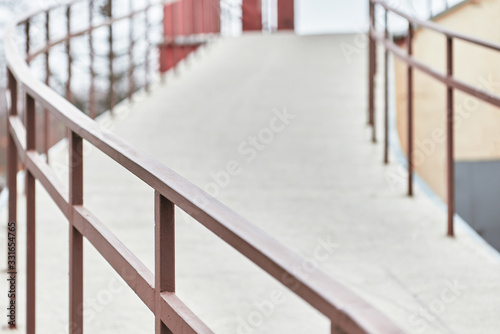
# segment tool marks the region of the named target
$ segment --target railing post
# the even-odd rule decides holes
[[[115,105],[114,74],[114,70],[113,66],[114,60],[113,35],[113,26],[114,25],[110,24],[108,30],[108,35],[109,33],[108,40],[109,52],[108,56],[109,64],[109,106],[110,113],[113,114],[113,110]],[[108,11],[109,19],[112,19],[113,15],[113,0],[108,0]]]
[[[377,45],[374,37],[371,38],[372,47],[371,51],[372,53],[371,62],[371,78],[370,76],[371,84],[371,92],[370,90],[371,96],[370,100],[371,106],[370,105],[371,114],[372,136],[372,142],[375,143],[377,142],[376,129],[375,100],[375,77],[377,70],[377,65],[376,61],[377,55]],[[375,6],[372,2],[371,17],[372,33],[375,33]]]
[[[389,99],[388,94],[389,86],[388,69],[389,63],[388,59],[389,57],[387,48],[384,48],[384,162],[386,165],[389,161],[388,153],[389,149]],[[384,17],[384,23],[385,27],[384,34],[385,40],[388,41],[389,39],[388,24],[388,12],[385,8]]]
[[[134,86],[134,44],[135,44],[134,37],[134,15],[131,15],[129,21],[129,47],[128,58],[129,62],[128,73],[128,98],[130,102],[135,89]],[[131,14],[133,11],[133,0],[129,0],[129,10]]]
[[[170,334],[173,332],[161,321],[161,292],[175,292],[175,209],[174,204],[155,190],[155,299],[155,334]]]
[[[144,21],[145,27],[145,41],[146,45],[145,60],[145,88],[146,92],[149,92],[149,50],[151,46],[150,44],[149,37],[149,31],[150,27],[149,20],[149,8],[148,8],[144,11],[145,23]],[[150,0],[146,0],[146,6],[150,6]]]
[[[70,131],[69,142],[69,203],[71,207],[69,233],[70,254],[69,259],[69,297],[69,334],[83,334],[83,240],[83,236],[77,229],[74,224],[74,206],[83,205],[83,158],[82,154],[83,148],[82,138],[72,131]]]
[[[18,153],[13,136],[9,130],[7,134],[8,140],[7,155],[8,159],[7,164],[7,172],[8,176],[7,181],[7,186],[9,190],[8,207],[8,223],[13,225],[15,231],[6,230],[15,236],[11,242],[14,244],[14,249],[12,252],[8,249],[8,274],[16,278],[13,284],[17,286],[17,204],[17,182],[18,160]],[[18,94],[17,89],[17,81],[9,69],[7,69],[8,77],[8,83],[11,99],[11,103],[8,116],[17,116],[17,98]],[[10,301],[14,308],[14,313],[16,313],[16,309],[17,301],[16,294],[11,294]],[[16,324],[13,325],[9,324],[9,328],[15,328]]]
[[[25,24],[25,43],[26,61],[28,65],[30,62],[29,58],[30,50],[30,20],[29,17]]]
[[[453,88],[448,85],[447,88],[447,122],[446,120],[447,136],[446,158],[447,164],[447,197],[448,213],[447,236],[454,236],[454,226],[455,200],[454,160],[454,133],[453,129],[454,115],[454,104],[453,99],[454,95]],[[447,74],[448,78],[452,78],[453,74],[453,38],[448,36],[447,39]]]
[[[35,179],[32,173],[26,167],[26,208],[27,226],[26,243],[27,247],[26,254],[26,334],[35,334],[35,328],[36,314],[35,309],[36,283],[36,227],[35,212],[36,208],[35,201]],[[27,153],[36,149],[36,143],[35,100],[28,94],[26,94],[26,149]]]
[[[68,5],[66,8],[67,31],[66,29],[67,35],[66,48],[68,67],[67,66],[67,71],[68,75],[66,85],[66,100],[72,102],[71,79],[72,81],[72,67],[71,44],[71,40],[70,36],[71,32],[71,5]]]
[[[48,153],[50,145],[50,141],[49,134],[50,136],[49,111],[46,109],[44,109],[43,113],[44,120],[43,122],[44,126],[43,130],[44,134],[44,146],[43,151],[46,156],[46,161],[49,162],[49,155]],[[45,83],[48,87],[50,84],[50,60],[49,56],[50,52],[49,48],[45,54]],[[51,12],[47,11],[45,16],[45,40],[47,46],[50,42],[50,13]]]
[[[413,67],[408,63],[407,72],[407,85],[408,93],[407,106],[408,120],[407,118],[408,141],[407,145],[408,149],[408,195],[413,197]],[[411,57],[413,53],[412,45],[413,33],[413,27],[410,21],[408,25],[407,47],[408,55]]]
[[[90,76],[89,99],[89,117],[93,119],[96,117],[96,111],[95,88],[95,76],[96,78],[94,67],[94,55],[93,34],[93,30],[90,30],[88,38],[89,46],[89,66]],[[89,0],[89,27],[93,27],[94,7],[94,0]]]
[[[374,53],[373,51],[375,46],[374,41],[372,34],[373,34],[374,20],[374,6],[371,0],[369,0],[369,55],[368,59],[369,63],[368,76],[369,76],[368,80],[369,84],[368,109],[368,124],[373,126],[374,122],[374,114],[373,116],[374,108]]]

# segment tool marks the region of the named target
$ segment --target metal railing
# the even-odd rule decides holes
[[[262,231],[173,171],[129,145],[119,137],[107,131],[71,103],[71,41],[75,36],[90,35],[97,29],[109,29],[110,33],[115,22],[130,19],[140,12],[146,12],[154,5],[174,5],[183,1],[171,1],[152,4],[119,17],[111,17],[97,25],[90,20],[88,28],[73,32],[69,24],[65,37],[51,41],[48,32],[44,48],[30,53],[29,37],[25,56],[21,56],[16,47],[16,29],[22,27],[29,34],[30,22],[35,14],[49,17],[52,7],[27,16],[11,26],[6,35],[5,43],[10,101],[8,113],[8,161],[9,221],[17,225],[17,182],[18,160],[23,163],[26,174],[26,226],[27,234],[26,333],[35,334],[36,315],[35,310],[35,267],[36,263],[35,204],[36,198],[35,179],[41,184],[69,222],[70,235],[69,280],[70,284],[69,305],[69,333],[83,333],[83,238],[87,239],[155,315],[155,333],[211,333],[210,329],[179,299],[175,292],[175,207],[180,208],[328,318],[331,322],[331,333],[369,333],[380,334],[403,333],[395,324],[348,289],[318,270],[306,273],[294,270],[303,260]],[[135,175],[154,190],[155,224],[155,268],[153,273],[119,240],[106,227],[84,204],[83,191],[83,140],[89,143]],[[67,127],[69,142],[69,188],[65,187],[49,164],[37,149],[36,104]],[[66,99],[36,78],[24,60],[29,60],[38,55],[47,55],[51,47],[66,42],[68,81]],[[173,16],[165,16],[165,25],[170,26],[169,20],[180,22],[180,18],[170,11]],[[112,97],[115,87],[110,74],[109,92]],[[194,4],[210,4],[213,0],[196,0]],[[66,5],[69,20],[73,2]],[[18,112],[24,108],[24,121]],[[113,71],[112,56],[109,70]],[[112,53],[112,45],[108,45]]]
[[[388,66],[388,56],[389,52],[407,65],[407,141],[408,195],[413,196],[413,184],[414,164],[413,160],[414,144],[414,125],[413,104],[414,100],[413,87],[413,70],[416,69],[442,83],[446,86],[446,153],[447,217],[447,236],[454,236],[455,193],[454,166],[454,133],[453,129],[454,119],[454,90],[458,90],[500,108],[500,97],[466,83],[455,78],[453,72],[453,41],[457,39],[492,50],[500,51],[500,45],[482,40],[449,30],[435,23],[415,18],[387,4],[381,0],[369,0],[369,15],[370,19],[369,30],[369,86],[368,121],[372,128],[372,140],[376,142],[376,131],[374,111],[375,90],[374,83],[376,71],[376,41],[384,47],[384,129],[384,162],[388,163],[388,112],[389,108],[388,93],[389,89]],[[442,34],[446,39],[446,73],[442,73],[418,60],[413,55],[413,46],[412,46],[414,31],[417,26]],[[408,21],[408,31],[406,37],[406,52],[401,48],[389,37],[388,20],[388,13],[392,13]],[[384,31],[380,32],[376,30],[375,13],[377,5],[384,10]]]

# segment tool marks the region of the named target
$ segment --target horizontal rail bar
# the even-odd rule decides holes
[[[385,39],[384,35],[375,31],[372,35],[375,39],[381,43],[398,58],[413,67],[416,68],[448,86],[459,90],[500,108],[500,96],[493,94],[487,93],[484,91],[454,78],[441,73],[420,61],[411,56],[402,50],[394,43]]]
[[[21,162],[25,162],[26,148],[26,132],[25,128],[21,119],[17,116],[9,116],[8,121],[9,131],[12,135],[17,149],[19,154],[19,159]]]
[[[56,174],[44,160],[40,154],[34,151],[28,151],[25,161],[27,170],[30,170],[34,177],[39,181],[49,194],[63,214],[67,217],[69,217],[68,201],[69,195],[62,183],[58,178]]]
[[[162,292],[160,295],[162,299],[161,319],[174,333],[178,333],[209,334],[214,332],[204,323],[180,300],[175,293],[169,292]]]
[[[89,211],[84,206],[73,206],[74,220],[75,226],[81,234],[91,242],[91,243],[113,268],[125,281],[129,286],[139,297],[152,312],[158,312],[155,308],[154,281],[154,275],[132,252]],[[177,330],[181,333],[213,333],[188,307],[181,302],[175,294],[167,293],[162,293],[162,308],[161,313],[162,319],[169,327]]]
[[[294,270],[304,260],[258,228],[181,176],[149,156],[137,150],[122,139],[103,128],[58,94],[33,76],[28,66],[18,54],[13,32],[16,24],[8,27],[4,45],[8,67],[17,81],[20,88],[42,107],[48,111],[71,131],[100,150],[147,184],[210,230],[219,237],[330,319],[339,328],[346,332],[355,334],[368,333],[379,334],[402,333],[400,329],[385,316],[348,289],[319,270],[309,273]],[[154,275],[90,212],[81,205],[67,206],[66,215],[72,216],[75,228],[86,237],[135,292],[151,311],[158,312],[155,307]],[[162,320],[166,323],[174,321],[183,329],[178,332],[211,332],[172,295],[162,294]],[[67,194],[60,191],[47,165],[40,162],[38,154],[32,151],[26,154],[26,148],[17,137],[19,150],[30,163],[26,165],[27,170],[42,180],[42,184],[63,210],[67,202]],[[11,125],[13,136],[20,135],[23,129],[19,128],[18,119],[12,119]],[[57,42],[64,42],[74,37],[74,32]],[[115,18],[104,22],[111,24],[120,18]],[[86,34],[89,28],[76,33]]]
[[[414,24],[443,34],[449,37],[456,38],[465,41],[494,50],[500,51],[500,45],[463,34],[447,29],[433,22],[429,21],[425,21],[411,16],[389,5],[382,0],[369,0],[373,3],[381,6],[387,10],[390,11]]]
[[[193,217],[278,280],[285,274],[292,273],[295,265],[301,263],[302,259],[213,198],[171,170],[145,154],[138,151],[119,137],[104,129],[70,103],[32,76],[26,64],[16,56],[15,45],[8,34],[5,45],[7,59],[13,74],[23,87],[44,108],[51,111],[53,115],[71,130],[109,156]],[[377,312],[360,298],[324,274],[318,271],[312,274],[298,273],[289,280],[288,286],[300,286],[296,293],[330,319],[341,320],[358,330],[352,333],[400,333],[399,328],[392,326],[385,316]],[[379,315],[373,320],[373,314]]]
[[[90,241],[90,242],[113,268],[125,281],[129,286],[139,297],[152,312],[155,312],[154,301],[154,275],[117,237],[89,211],[82,206],[72,206],[74,221],[74,225],[82,235]]]
[[[162,1],[150,4],[140,9],[135,10],[131,13],[111,18],[100,23],[87,28],[80,29],[72,32],[68,35],[59,38],[54,40],[49,41],[46,45],[35,51],[30,53],[26,58],[28,63],[32,61],[36,57],[41,54],[45,54],[48,51],[55,46],[68,41],[75,37],[82,36],[86,34],[90,33],[97,29],[104,27],[108,27],[112,25],[116,22],[127,19],[146,11],[152,7],[163,4],[164,2]]]
[[[86,0],[69,0],[71,1],[59,2],[59,1],[48,5],[41,8],[38,8],[31,11],[20,17],[17,21],[17,25],[19,25],[24,24],[30,20],[34,17],[55,9],[73,5],[80,2],[84,2]]]
[[[58,8],[62,8],[64,7],[71,6],[77,3],[86,1],[88,0],[71,0],[64,2],[56,2],[44,7],[33,10],[20,17],[16,22],[16,25],[20,25],[24,24],[30,20],[34,17],[40,15]],[[162,0],[151,3],[147,7],[151,6],[162,5],[166,5],[177,2],[179,0]]]
[[[40,182],[52,198],[63,214],[68,218],[68,193],[60,181],[55,173],[42,158],[40,154],[34,151],[26,151],[26,146],[24,138],[26,137],[26,131],[19,116],[9,116],[8,121],[9,131],[14,139],[19,154],[19,158],[31,172]]]

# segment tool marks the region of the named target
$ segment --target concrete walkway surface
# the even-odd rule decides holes
[[[405,182],[392,182],[391,177],[401,168],[396,162],[382,165],[382,146],[369,143],[370,131],[366,124],[366,49],[347,60],[340,46],[344,43],[354,45],[354,35],[330,35],[302,37],[286,34],[246,36],[219,40],[190,58],[177,76],[170,76],[148,96],[117,109],[114,118],[101,118],[100,123],[110,124],[113,131],[210,193],[306,259],[296,270],[313,271],[317,266],[359,294],[385,313],[409,333],[498,333],[500,326],[500,262],[484,245],[458,225],[456,238],[445,237],[446,214],[420,190],[413,199],[405,196]],[[217,333],[329,333],[330,322],[200,225],[179,210],[177,214],[177,280],[179,296]],[[153,271],[154,264],[153,190],[90,145],[86,151],[84,168],[85,204]],[[44,191],[37,187],[37,291],[38,333],[67,333],[68,311],[68,224]],[[85,333],[153,333],[154,317],[94,249],[85,243]],[[24,312],[24,223],[23,196],[20,192],[19,233],[19,332],[23,332]],[[66,147],[62,144],[51,154],[51,164],[66,181]],[[6,279],[4,274],[0,282],[0,316],[4,320]],[[2,246],[0,257],[3,270],[5,250]],[[5,234],[0,233],[0,244],[4,246]]]

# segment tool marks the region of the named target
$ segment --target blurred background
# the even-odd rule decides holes
[[[295,0],[295,33],[303,35],[314,34],[349,33],[363,33],[367,31],[368,1],[364,0]],[[46,1],[24,0],[0,0],[0,70],[0,103],[4,103],[5,94],[3,93],[6,83],[3,46],[3,36],[7,23],[18,15],[47,6],[66,2],[56,0]],[[391,0],[390,3],[397,6],[402,10],[424,19],[460,2],[460,0]],[[241,34],[241,0],[221,0],[221,9],[222,15],[221,30],[223,35],[230,36]],[[264,31],[271,33],[276,31],[277,24],[276,20],[277,0],[263,0],[262,5]],[[1,114],[0,119],[0,190],[5,186],[5,150],[6,146],[5,127],[5,115]],[[63,94],[64,88],[64,70],[59,73],[56,66],[51,74],[51,87]],[[84,44],[80,48],[76,44],[73,48],[77,54],[75,67],[77,71],[79,67],[77,63],[86,59],[84,53],[89,53]],[[38,36],[35,21],[32,39],[34,44],[43,41],[42,22]],[[395,17],[390,23],[392,30],[405,29],[405,22]],[[55,27],[62,24],[66,18],[62,12],[51,20]],[[73,103],[83,109],[86,99],[76,94]],[[96,1],[97,15],[106,16],[102,9],[105,1]],[[150,13],[152,21],[162,21],[162,13]],[[82,17],[76,16],[71,25],[78,26],[78,19],[85,23],[87,19],[83,13]],[[64,130],[60,129],[52,138],[52,144],[60,139]],[[104,42],[101,52],[97,46],[96,55],[100,53],[105,56],[106,51]],[[161,37],[161,32],[150,32],[157,40]],[[105,77],[106,66],[96,69]],[[125,96],[124,92],[117,92],[118,101]],[[135,0],[133,4],[141,5],[145,0]],[[52,61],[59,63],[58,55],[54,55]],[[43,68],[39,66],[40,77],[42,78]],[[66,58],[61,56],[60,61],[64,64]],[[38,64],[31,64],[36,72]],[[104,35],[95,37],[104,39],[108,37]],[[82,78],[89,74],[79,73]],[[157,62],[153,54],[152,63]],[[136,52],[142,52],[139,45]],[[142,25],[138,25],[137,30],[141,30]],[[107,110],[103,104],[101,111]],[[60,53],[65,54],[62,47]],[[152,74],[156,70],[153,65]],[[21,46],[24,41],[19,41]]]

